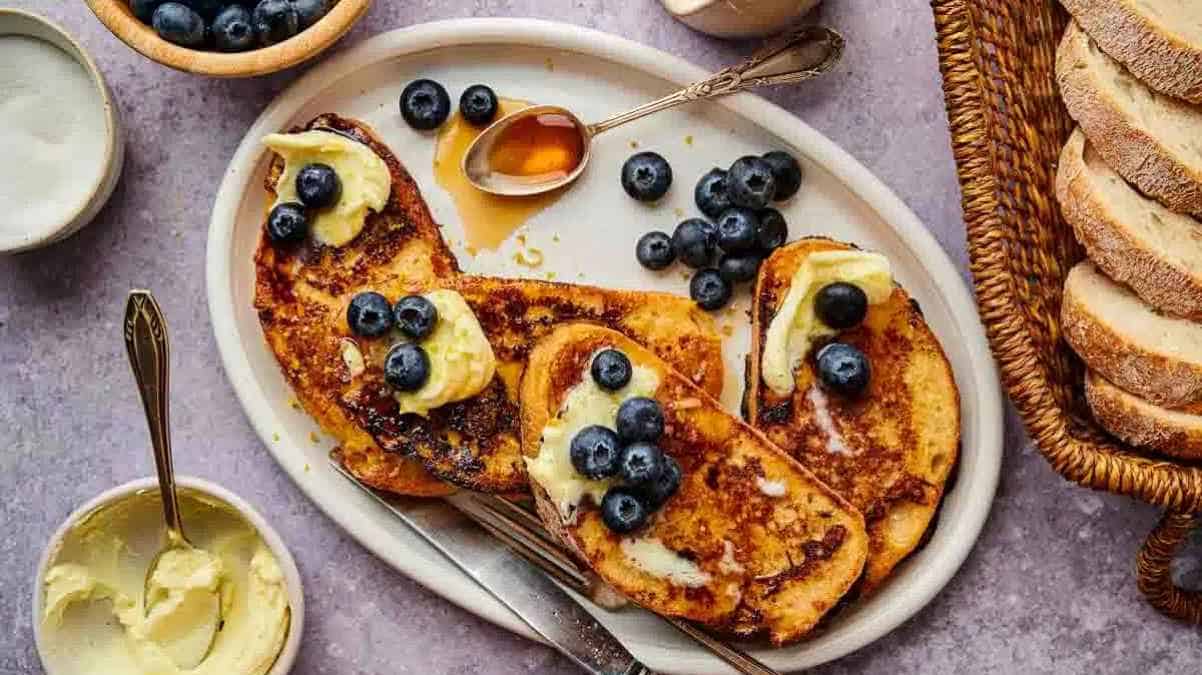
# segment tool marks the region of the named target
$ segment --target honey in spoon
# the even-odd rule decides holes
[[[523,223],[555,202],[562,194],[561,190],[528,197],[498,196],[474,188],[463,172],[462,162],[468,148],[482,130],[470,124],[457,113],[443,125],[438,136],[433,167],[436,183],[450,195],[462,222],[468,250],[472,255],[481,250],[495,250]],[[553,127],[539,128],[528,134],[515,135],[511,142],[496,145],[497,159],[507,172],[514,172],[519,179],[531,171],[537,172],[561,170],[572,155],[572,146],[563,144],[561,131]],[[527,102],[502,98],[499,102],[498,118],[529,106]],[[522,154],[527,150],[537,146],[538,151],[532,157]]]

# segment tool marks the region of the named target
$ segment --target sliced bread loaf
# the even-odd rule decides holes
[[[1141,195],[1105,164],[1078,129],[1071,136],[1060,157],[1056,189],[1062,212],[1093,261],[1112,279],[1128,285],[1145,301],[1164,312],[1195,319],[1202,319],[1202,223],[1187,215],[1175,213]]]
[[[1135,76],[1157,91],[1196,103],[1202,103],[1202,3],[1192,0],[1060,0],[1077,22],[1108,55],[1125,65]]]
[[[1202,459],[1202,404],[1195,404],[1179,411],[1157,406],[1120,389],[1092,370],[1086,377],[1086,398],[1097,421],[1113,435],[1132,445],[1148,448],[1172,456],[1188,459]]]
[[[1119,387],[1159,406],[1175,408],[1202,401],[1202,324],[1179,318],[1158,314],[1129,289],[1109,279],[1092,263],[1085,261],[1074,267],[1066,278],[1062,307],[1062,327],[1067,341],[1088,366]]]
[[[1117,62],[1103,53],[1076,24],[1071,23],[1059,47],[1056,68],[1057,78],[1066,107],[1105,162],[1142,192],[1156,199],[1175,211],[1202,217],[1202,108],[1154,92],[1136,79]]]

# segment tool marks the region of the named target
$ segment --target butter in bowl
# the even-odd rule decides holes
[[[716,37],[729,38],[742,38],[763,37],[781,32],[798,22],[801,18],[819,4],[820,0],[660,0],[668,12],[693,29]]]
[[[38,649],[47,672],[65,675],[90,675],[94,673],[228,675],[281,675],[288,672],[296,656],[303,623],[303,596],[295,562],[280,539],[251,507],[230,492],[202,480],[181,478],[178,496],[181,514],[188,524],[188,535],[199,555],[157,564],[150,588],[158,597],[149,610],[143,594],[145,575],[163,537],[162,507],[155,479],[138,480],[102,494],[72,514],[54,536],[43,557],[34,589],[34,626]],[[203,626],[205,597],[216,593],[221,606],[221,622],[214,637],[212,627]],[[199,665],[182,667],[181,662],[203,632],[209,633]]]

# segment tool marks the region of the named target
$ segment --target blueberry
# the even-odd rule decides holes
[[[697,271],[690,282],[690,297],[703,309],[711,311],[720,309],[729,303],[733,294],[733,286],[723,278],[718,269],[708,268]]]
[[[699,210],[710,218],[716,218],[723,212],[732,206],[726,184],[727,173],[724,169],[714,168],[700,178],[695,188],[694,195],[695,202]]]
[[[410,295],[400,299],[392,310],[392,315],[399,330],[404,334],[415,340],[423,339],[432,333],[438,321],[438,313],[436,307],[427,298],[417,295]]]
[[[151,24],[154,12],[166,0],[131,0],[130,4],[132,12],[136,18],[146,24]]]
[[[672,264],[676,256],[673,246],[671,237],[662,231],[653,231],[641,236],[636,245],[636,257],[639,263],[644,267],[651,270],[662,270]]]
[[[326,208],[336,203],[341,193],[341,182],[337,174],[331,166],[321,163],[313,163],[305,166],[298,172],[295,183],[296,191],[302,203],[311,208]]]
[[[298,13],[300,31],[304,30],[313,25],[327,14],[330,10],[333,4],[332,0],[289,0]]]
[[[775,189],[774,200],[783,201],[793,196],[798,190],[803,178],[802,168],[795,158],[782,151],[773,151],[763,155],[762,159],[772,167],[772,172],[775,182]]]
[[[426,352],[421,346],[411,343],[401,343],[394,346],[387,355],[384,362],[384,377],[386,382],[397,390],[409,392],[420,390],[429,378],[430,368],[429,358]]]
[[[451,103],[447,90],[440,84],[430,79],[418,79],[408,84],[401,93],[399,106],[402,116],[410,127],[420,130],[432,130],[441,125],[451,113]]]
[[[669,456],[663,454],[663,468],[659,477],[654,481],[642,486],[640,491],[648,507],[653,510],[661,506],[678,491],[683,477],[682,471],[676,460]]]
[[[664,471],[664,456],[662,451],[657,445],[646,442],[636,442],[625,447],[621,453],[619,462],[620,474],[628,486],[641,487],[652,483],[658,480]]]
[[[602,388],[611,391],[616,391],[626,386],[632,377],[632,365],[628,357],[619,350],[610,348],[602,351],[596,355],[591,364],[591,375],[596,384]]]
[[[393,323],[392,307],[386,297],[376,292],[361,292],[353,297],[347,308],[347,320],[350,330],[357,335],[365,337],[377,337],[392,329]]]
[[[462,94],[459,102],[460,112],[464,119],[474,126],[482,127],[488,124],[496,117],[499,106],[498,98],[491,88],[482,84],[478,84],[468,87]]]
[[[623,165],[621,175],[621,183],[628,195],[637,200],[647,202],[654,201],[664,196],[670,187],[673,179],[672,169],[666,159],[654,152],[647,151],[633,154]]]
[[[227,0],[176,0],[192,9],[198,14],[207,22],[212,21],[226,6],[232,4]]]
[[[606,492],[601,502],[601,513],[604,524],[612,531],[619,534],[625,534],[635,531],[645,524],[651,511],[634,490],[622,487],[613,487]]]
[[[837,330],[845,330],[856,326],[863,322],[868,310],[868,299],[866,294],[858,285],[842,282],[836,282],[823,286],[815,296],[815,310],[818,317],[824,324]]]
[[[766,254],[770,253],[784,244],[788,236],[787,224],[780,212],[772,208],[767,208],[759,212],[759,226],[757,232],[757,242],[760,249]]]
[[[255,33],[251,14],[249,9],[233,3],[220,12],[213,21],[211,28],[216,49],[225,52],[238,52],[250,50],[255,46]]]
[[[303,205],[295,202],[286,202],[275,206],[270,212],[267,223],[267,228],[270,239],[276,243],[295,242],[303,240],[307,235],[309,227],[308,218]]]
[[[755,278],[763,259],[757,251],[748,253],[732,254],[724,255],[720,261],[718,269],[719,275],[728,282],[733,283],[748,282]]]
[[[734,205],[757,210],[766,207],[775,194],[775,180],[771,164],[761,158],[750,156],[745,156],[736,160],[729,169],[726,182],[731,201]]]
[[[162,4],[154,11],[151,22],[154,29],[161,38],[169,42],[186,47],[195,47],[203,44],[205,37],[205,24],[201,16],[188,7],[177,2],[167,2]]]
[[[570,459],[577,472],[589,479],[598,480],[616,475],[619,470],[620,447],[617,435],[613,430],[597,425],[583,427],[570,441]]]
[[[297,34],[300,29],[300,19],[297,10],[289,0],[261,0],[254,9],[252,18],[257,37],[260,45],[267,46],[281,42],[290,38]]]
[[[854,346],[844,343],[832,342],[821,349],[817,355],[817,370],[819,378],[825,388],[847,396],[858,396],[868,387],[871,377],[871,369],[867,356]]]
[[[716,233],[712,224],[701,219],[693,218],[681,222],[676,228],[672,236],[672,246],[676,257],[686,265],[695,269],[709,265],[714,256],[716,243]]]
[[[758,217],[755,212],[749,209],[738,207],[733,207],[722,213],[716,224],[717,230],[717,246],[727,253],[735,253],[755,250],[757,246],[757,236],[760,223]]]
[[[644,397],[635,397],[626,400],[619,407],[616,418],[616,427],[619,438],[625,445],[641,441],[655,443],[663,433],[665,424],[662,410],[658,402],[653,399]]]

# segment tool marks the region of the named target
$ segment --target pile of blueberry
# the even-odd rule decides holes
[[[267,227],[269,238],[276,243],[292,243],[304,240],[309,230],[309,209],[318,210],[331,207],[337,202],[341,194],[341,181],[333,168],[323,163],[313,163],[305,166],[297,174],[295,188],[300,202],[285,202],[277,205],[269,212]]]
[[[401,115],[410,127],[424,131],[436,129],[444,123],[451,113],[451,102],[448,92],[440,83],[429,79],[418,79],[408,84],[401,93],[399,103]],[[478,84],[469,87],[462,92],[459,102],[459,109],[463,118],[473,126],[482,127],[492,122],[498,112],[499,101],[494,91],[486,85]]]
[[[715,310],[726,306],[733,297],[733,284],[752,281],[763,259],[788,239],[787,224],[779,211],[768,206],[770,202],[787,200],[799,190],[803,172],[795,158],[785,152],[773,151],[760,157],[748,156],[739,158],[726,170],[715,168],[706,173],[695,186],[694,199],[701,212],[713,221],[702,218],[690,218],[680,223],[671,236],[661,231],[648,232],[636,244],[636,258],[647,269],[663,270],[677,260],[697,270],[690,283],[690,296],[702,309]],[[671,170],[663,158],[653,153],[639,153],[628,160],[627,165],[642,182],[653,184],[657,178],[665,191],[671,182]],[[648,160],[644,155],[653,155],[659,160]],[[721,252],[716,268],[711,266]],[[623,186],[628,171],[623,169]]]
[[[682,477],[680,465],[656,444],[664,432],[664,416],[660,405],[652,398],[636,397],[625,400],[619,407],[614,429],[599,425],[591,425],[580,430],[570,442],[571,463],[578,473],[592,480],[619,478],[621,482],[607,490],[600,506],[603,521],[610,530],[622,534],[636,530],[679,489]],[[590,368],[591,376],[598,386],[609,391],[617,391],[629,384],[632,374],[632,366],[627,356],[617,349],[606,349],[595,356]]]
[[[372,338],[383,336],[395,327],[414,342],[401,342],[391,348],[384,361],[384,377],[386,382],[397,390],[410,392],[419,390],[428,380],[430,372],[430,361],[426,351],[419,343],[433,332],[438,321],[438,309],[427,299],[418,295],[404,296],[394,306],[381,294],[369,291],[359,293],[352,298],[347,310],[347,321],[351,332],[361,337]]]
[[[825,388],[850,397],[858,396],[866,390],[871,377],[870,363],[866,355],[853,345],[837,341],[828,343],[815,353],[816,367],[819,379]],[[818,318],[829,327],[840,331],[852,329],[864,321],[868,308],[868,297],[860,287],[850,283],[835,282],[823,286],[815,296],[815,311]]]
[[[131,11],[139,20],[151,26],[161,38],[179,45],[192,48],[210,47],[220,52],[241,52],[272,45],[291,38],[314,24],[328,13],[336,0],[130,0]]]

